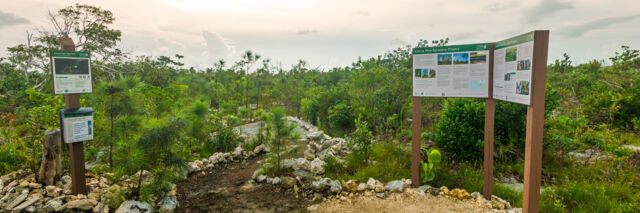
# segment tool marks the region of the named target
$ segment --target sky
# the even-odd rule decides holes
[[[448,37],[451,44],[462,44],[492,42],[498,41],[534,30],[550,30],[549,63],[567,53],[575,63],[582,63],[596,59],[608,60],[624,44],[636,49],[640,49],[640,0],[488,0],[484,1],[462,0],[437,1],[423,0],[231,0],[224,1],[210,0],[142,0],[76,1],[54,0],[39,1],[29,0],[0,0],[0,57],[8,56],[5,48],[26,42],[26,31],[34,32],[40,29],[52,29],[46,14],[76,3],[90,4],[112,11],[116,19],[113,28],[121,30],[122,38],[117,47],[132,55],[171,56],[178,54],[186,56],[182,60],[186,65],[198,68],[212,67],[217,60],[223,59],[230,63],[238,60],[244,51],[251,50],[270,60],[277,66],[288,67],[304,59],[311,67],[327,70],[333,67],[349,66],[360,57],[365,58],[378,56],[404,45],[415,45],[420,39],[435,40]]]

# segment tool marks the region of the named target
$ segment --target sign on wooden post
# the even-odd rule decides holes
[[[421,136],[421,97],[472,97],[485,98],[489,97],[490,79],[491,44],[487,43],[459,45],[435,47],[413,48],[413,95],[412,102],[413,106],[412,111],[412,160],[411,164],[412,176],[412,186],[417,187],[420,183],[420,168],[421,158],[420,154]]]
[[[527,112],[525,156],[525,170],[523,200],[523,212],[539,212],[542,159],[542,143],[544,120],[544,113],[549,30],[531,32],[491,44],[460,45],[454,46],[419,48],[413,49],[413,70],[412,150],[412,182],[414,187],[419,187],[421,119],[421,97],[475,97],[486,98],[485,114],[484,181],[483,196],[490,200],[493,190],[493,160],[495,105],[495,99],[528,105]]]
[[[75,46],[73,42],[70,38],[60,38],[60,43],[62,51],[51,51],[51,68],[54,90],[54,94],[65,94],[65,110],[73,111],[80,109],[80,104],[79,93],[87,93],[92,91],[90,62],[88,53],[80,52],[75,52]],[[85,143],[81,142],[69,143],[71,176],[72,180],[72,190],[73,194],[87,194],[85,171],[84,150],[83,145]],[[61,112],[60,122],[64,125],[64,116]],[[89,139],[89,135],[85,134],[81,134],[83,139]],[[61,128],[63,135],[65,135],[65,127],[63,126]],[[80,133],[86,133],[81,128],[77,128]],[[78,127],[82,126],[78,123]],[[62,140],[66,140],[64,136]],[[91,132],[91,139],[93,133]]]

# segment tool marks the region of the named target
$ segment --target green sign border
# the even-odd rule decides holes
[[[515,45],[516,45],[532,41],[534,40],[535,31],[532,31],[527,33],[523,34],[497,42],[495,44],[495,49],[500,49]]]
[[[449,46],[429,47],[415,48],[414,47],[412,51],[414,55],[419,54],[433,54],[437,53],[458,52],[481,51],[488,51],[490,48],[490,43],[478,43],[476,44],[453,45]]]
[[[81,58],[88,59],[90,58],[90,54],[88,52],[74,51],[66,51],[56,50],[52,50],[51,53],[51,57],[55,57],[72,58]]]

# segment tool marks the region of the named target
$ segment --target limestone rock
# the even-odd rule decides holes
[[[342,191],[342,187],[341,183],[337,180],[332,181],[329,185],[330,187],[330,192],[334,194],[338,194]]]
[[[325,171],[324,166],[325,164],[326,163],[318,158],[314,158],[310,163],[311,171],[316,174],[323,174]]]
[[[261,145],[256,146],[253,151],[256,155],[261,153],[265,151],[265,147],[262,143]]]
[[[449,190],[446,186],[442,186],[441,188],[440,186],[440,191],[445,195],[449,195],[450,191]]]
[[[141,202],[137,201],[128,200],[128,201],[123,202],[120,206],[115,212],[116,213],[149,213],[153,211],[152,206],[148,203]]]
[[[375,189],[376,184],[376,180],[372,178],[369,178],[366,184],[367,184],[367,189],[371,190]]]
[[[367,184],[363,183],[359,183],[357,187],[357,191],[360,192],[362,192],[366,190],[367,188]]]
[[[312,189],[318,192],[324,191],[325,190],[330,187],[331,181],[331,179],[327,178],[323,178],[323,179],[316,181],[312,182],[312,186],[311,184]]]
[[[10,202],[5,208],[6,211],[10,211],[21,203],[28,197],[28,193],[23,193],[17,197]]]
[[[95,213],[109,213],[109,206],[107,204],[103,203],[98,203],[93,209],[92,211]]]
[[[56,186],[46,186],[45,188],[46,194],[47,196],[52,197],[58,197],[62,191],[62,189]]]
[[[392,181],[386,184],[388,185],[385,186],[385,190],[391,192],[403,192],[404,190],[405,182],[403,181]]]
[[[18,206],[13,209],[13,212],[20,212],[24,210],[28,207],[29,207],[40,199],[39,197],[33,197],[28,200],[24,202]]]
[[[510,203],[494,195],[492,195],[491,204],[492,202],[492,207],[500,210],[511,209],[511,207]]]
[[[311,161],[312,160],[315,158],[315,154],[310,150],[308,149],[306,150],[305,150],[303,154],[304,158]]]
[[[242,157],[244,153],[244,149],[241,147],[240,146],[236,147],[236,148],[233,153],[232,153],[235,158],[237,158]]]
[[[288,188],[286,189],[292,188],[297,185],[297,181],[296,179],[291,177],[286,176],[281,178],[280,177],[281,185],[286,188]]]
[[[63,200],[66,196],[65,197],[57,198],[52,199],[47,202],[43,208],[46,212],[60,212],[66,209],[66,207],[67,206],[63,205]]]
[[[264,175],[259,175],[256,177],[256,181],[260,183],[264,182],[265,181],[267,177]]]
[[[456,188],[457,189],[453,189],[450,193],[450,196],[457,198],[461,200],[469,199],[470,197],[469,193],[465,190],[464,189],[460,189]]]
[[[343,182],[343,189],[348,192],[356,192],[358,187],[358,183],[357,182],[353,180],[350,180],[346,182]]]
[[[279,177],[275,177],[273,178],[271,183],[274,185],[276,185],[280,184],[281,181]]]
[[[67,203],[67,208],[70,209],[74,209],[78,210],[87,211],[91,210],[96,206],[98,202],[96,200],[90,199],[79,199],[77,200],[73,200]]]
[[[178,205],[178,201],[176,196],[166,196],[162,201],[162,205],[160,206],[159,211],[161,213],[170,213],[174,212]]]
[[[296,170],[304,170],[311,171],[311,166],[309,161],[303,158],[297,158],[296,160],[295,158],[295,162],[293,165],[293,169]]]
[[[324,132],[322,131],[315,131],[317,132],[312,132],[307,135],[307,136],[310,140],[314,140],[315,141],[319,140],[324,136]]]
[[[28,184],[29,188],[36,189],[42,188],[42,184],[38,183],[30,183]]]
[[[378,181],[377,181],[375,185],[374,191],[377,193],[385,192],[384,191],[385,189],[383,183],[382,183]]]

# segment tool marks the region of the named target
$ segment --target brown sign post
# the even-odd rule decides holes
[[[484,137],[484,179],[483,194],[485,198],[490,200],[492,195],[493,187],[493,164],[494,150],[493,152],[494,144],[494,131],[495,109],[495,101],[492,96],[493,92],[494,64],[489,62],[489,79],[488,84],[489,94],[485,101],[485,114]],[[494,61],[494,43],[490,44],[489,58]]]
[[[70,157],[70,164],[72,183],[72,190],[73,194],[87,194],[85,171],[84,148],[83,149],[84,142],[78,142],[74,143],[69,143]],[[80,103],[79,94],[65,94],[65,109],[67,110],[80,108]],[[62,37],[60,40],[61,49],[65,51],[75,51],[75,45],[72,39]],[[61,127],[62,130],[65,127]]]
[[[543,31],[535,31],[534,37],[533,62],[532,67],[531,104],[527,107],[525,158],[525,170],[523,200],[523,212],[539,212],[540,191],[541,181],[542,157],[542,149],[544,121],[545,96],[546,84],[546,75],[548,51],[549,30]]]

